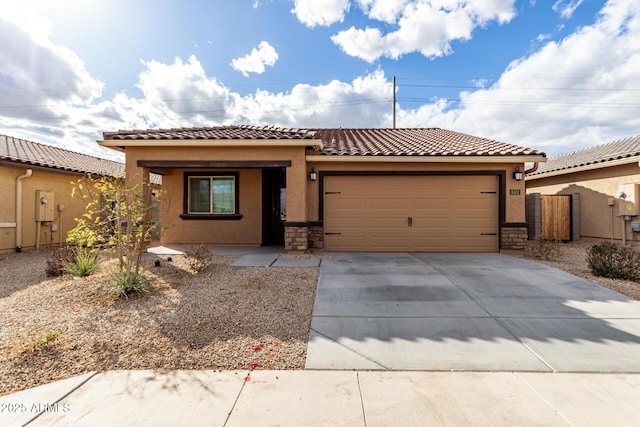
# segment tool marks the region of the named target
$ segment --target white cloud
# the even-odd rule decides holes
[[[323,26],[328,26],[335,23],[343,21],[345,14],[349,11],[350,4],[350,0],[294,0],[294,7],[291,12],[296,15],[297,19],[308,27]]]
[[[339,32],[331,38],[346,54],[371,62],[383,56],[396,59],[407,53],[418,52],[429,58],[439,57],[452,53],[450,42],[454,40],[469,40],[475,28],[485,26],[494,21],[501,24],[509,22],[515,15],[514,4],[515,0],[480,0],[473,2],[460,2],[447,0],[431,1],[420,0],[384,2],[380,0],[359,0],[360,5],[369,17],[387,22],[397,23],[398,29],[385,34],[379,29],[368,27],[364,29],[353,27]]]
[[[265,65],[272,66],[275,64],[279,56],[276,50],[267,41],[261,41],[257,48],[252,49],[251,53],[243,57],[234,59],[232,60],[231,65],[235,70],[240,71],[246,78],[251,73],[261,74],[265,72]]]
[[[53,28],[52,21],[37,14],[29,4],[16,4],[19,2],[2,2],[0,5],[0,18],[17,26],[38,44],[47,44]]]
[[[79,141],[87,141],[86,137],[74,138],[78,135],[77,128],[70,123],[80,122],[75,111],[92,105],[102,94],[104,84],[90,75],[81,59],[68,48],[52,43],[49,38],[52,27],[51,22],[37,15],[25,8],[13,8],[5,3],[0,8],[0,40],[2,40],[2,61],[0,61],[0,129],[11,130],[13,137],[34,138],[59,145],[65,144],[79,151],[98,153],[104,151],[93,144],[89,147]],[[95,129],[89,133],[95,136]]]
[[[412,3],[410,0],[357,0],[358,5],[369,18],[392,24],[394,24],[407,4]]]
[[[571,18],[576,9],[582,4],[583,0],[558,0],[553,4],[552,8],[555,12],[559,13],[561,17],[567,19]]]
[[[238,123],[295,127],[391,127],[392,84],[381,69],[345,82],[336,80],[320,85],[299,84],[284,93],[258,90],[248,95],[237,94],[206,72],[196,56],[167,63],[152,60],[142,61],[137,86],[143,95],[133,96],[121,93],[109,99],[100,98],[102,83],[90,76],[79,58],[68,49],[54,44],[46,37],[35,37],[9,21],[0,19],[0,37],[5,55],[0,63],[0,133],[56,144],[74,150],[91,154],[114,157],[115,151],[101,149],[95,142],[105,130],[204,126]],[[549,41],[528,56],[512,62],[493,86],[481,80],[472,83],[479,87],[460,93],[458,104],[441,98],[419,108],[409,109],[400,102],[397,124],[401,127],[420,127],[437,126],[540,149],[555,154],[638,134],[640,127],[638,70],[640,66],[640,3],[610,1],[602,10],[595,24],[583,27],[559,42]],[[377,2],[361,0],[361,6],[373,9]],[[400,81],[398,97],[406,96]]]
[[[259,90],[254,94],[244,97],[236,96],[233,104],[229,105],[229,113],[236,122],[245,122],[257,125],[272,124],[288,127],[345,127],[390,126],[392,85],[385,77],[383,72],[379,70],[355,79],[350,83],[334,80],[324,85],[297,84],[289,93],[275,93]]]
[[[218,119],[224,120],[228,99],[230,95],[228,90],[215,79],[207,77],[204,68],[193,54],[186,62],[176,57],[173,64],[165,64],[155,61],[142,61],[146,68],[140,75],[137,87],[143,92],[143,98],[139,100],[123,99],[123,105],[115,104],[119,107],[126,107],[131,103],[135,108],[135,114],[143,118],[148,123],[147,127],[151,126],[172,127],[181,127],[185,124],[203,126],[209,121],[208,117],[212,115]]]
[[[452,104],[442,100],[415,110],[403,111],[399,122],[404,126],[431,124],[545,150],[550,154],[557,154],[638,134],[640,119],[638,114],[640,89],[637,78],[637,71],[640,67],[640,6],[635,2],[612,2],[605,5],[595,25],[582,28],[560,42],[550,42],[528,57],[512,62],[495,84],[488,89],[460,93],[460,104]]]

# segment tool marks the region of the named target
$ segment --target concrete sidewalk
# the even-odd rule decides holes
[[[638,426],[640,391],[640,374],[465,372],[338,371],[254,371],[250,373],[227,371],[182,371],[115,371],[86,374],[0,398],[0,425],[5,426],[79,426],[232,426],[265,425],[300,426],[466,426],[470,425],[495,426],[507,425],[546,426]]]
[[[236,267],[318,267],[321,261],[320,257],[306,258],[288,258],[286,252],[282,246],[220,246],[210,245],[210,249],[213,255],[232,256],[239,257],[230,265]],[[186,250],[185,245],[174,245],[170,246],[158,246],[149,248],[148,252],[156,255],[160,257],[177,256],[182,256]]]

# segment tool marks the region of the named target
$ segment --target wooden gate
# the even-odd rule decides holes
[[[541,230],[543,239],[552,240],[561,240],[566,241],[571,239],[571,195],[543,195],[541,198]]]

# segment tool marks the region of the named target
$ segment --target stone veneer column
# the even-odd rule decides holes
[[[521,224],[517,224],[505,226],[501,227],[501,249],[522,250],[524,249],[527,243],[528,237],[528,225],[525,223]]]
[[[306,251],[309,247],[309,226],[297,223],[289,223],[291,224],[284,223],[285,231],[285,251]]]
[[[316,249],[324,249],[324,230],[322,225],[318,225],[310,224],[308,234],[309,247]]]

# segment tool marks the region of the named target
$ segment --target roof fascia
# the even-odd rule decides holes
[[[191,139],[169,140],[140,139],[136,140],[97,140],[98,144],[105,147],[117,149],[124,152],[124,147],[132,146],[133,147],[237,147],[246,146],[251,148],[260,147],[316,147],[321,150],[323,146],[321,139],[270,139],[266,140],[258,139],[231,139],[213,140]]]
[[[579,172],[588,171],[610,167],[622,165],[635,163],[640,161],[640,156],[635,156],[603,162],[599,162],[577,167],[561,169],[559,170],[547,172],[529,176],[525,176],[525,181],[540,179],[557,176],[570,174]]]
[[[537,162],[542,162],[546,161],[546,157],[538,155],[500,156],[397,156],[393,155],[387,156],[369,156],[347,155],[306,155],[306,162],[337,162],[360,163],[514,163]]]

